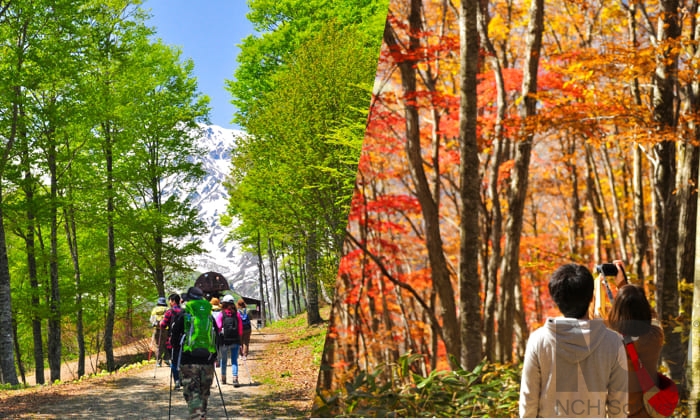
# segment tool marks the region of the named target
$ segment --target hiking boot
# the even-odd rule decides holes
[[[235,387],[239,387],[240,385],[238,379],[238,377],[237,376],[233,376],[233,380],[232,382],[234,386]]]

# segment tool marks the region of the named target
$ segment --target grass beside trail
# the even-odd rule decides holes
[[[306,348],[310,348],[314,357],[313,356],[312,362],[316,367],[320,367],[320,363],[325,341],[326,334],[328,326],[327,322],[310,327],[307,326],[307,314],[303,313],[295,317],[281,320],[269,325],[266,332],[283,334],[292,340],[286,345],[289,349]],[[321,316],[324,320],[328,320],[330,310],[330,306],[326,306],[320,310]]]
[[[255,382],[263,384],[271,391],[265,399],[244,398],[241,402],[245,412],[240,414],[256,412],[258,417],[264,412],[263,418],[308,418],[311,412],[325,339],[328,326],[326,322],[311,327],[307,326],[307,316],[305,312],[297,316],[274,322],[261,330],[267,346],[262,354],[254,356],[256,360],[254,376]],[[327,321],[330,311],[330,306],[320,310],[323,319]]]
[[[284,378],[296,377],[297,380],[306,381],[313,380],[315,385],[320,365],[328,325],[325,323],[309,327],[307,323],[307,314],[303,313],[293,317],[280,320],[265,327],[262,333],[283,336],[284,340],[277,341],[267,349],[278,356],[273,355],[256,377],[259,381],[268,385],[274,390],[283,391],[291,385],[289,380]],[[322,318],[327,321],[330,311],[330,306],[320,309]],[[311,367],[314,376],[310,379],[308,371]]]

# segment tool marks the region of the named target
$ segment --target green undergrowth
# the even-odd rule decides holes
[[[310,346],[312,350],[313,357],[312,362],[315,366],[320,366],[320,362],[325,342],[325,339],[328,326],[327,322],[311,326],[307,326],[307,315],[304,313],[294,317],[286,318],[275,322],[269,325],[265,329],[265,333],[279,334],[283,334],[292,341],[283,345],[288,349],[292,349]],[[330,306],[319,309],[322,318],[327,320],[330,312]]]
[[[515,365],[502,365],[483,362],[473,370],[435,371],[424,377],[414,372],[411,367],[423,357],[419,355],[409,354],[401,357],[397,363],[379,366],[371,372],[362,372],[340,392],[326,398],[320,398],[313,417],[365,417],[404,418],[408,417],[491,418],[506,418],[517,417],[521,366]],[[387,381],[387,376],[393,380]]]
[[[311,360],[303,359],[304,364],[311,363],[312,368],[319,369],[327,330],[327,322],[311,326],[307,326],[307,314],[303,313],[296,316],[276,321],[266,326],[263,330],[263,334],[279,335],[285,337],[282,341],[271,346],[268,351],[277,352],[282,355],[292,355],[299,351],[303,354],[311,353]],[[297,365],[293,362],[290,368],[289,363],[282,366],[274,366],[270,369],[260,369],[256,374],[256,380],[268,386],[273,393],[283,393],[296,392],[299,387],[300,373],[292,368]],[[322,319],[327,319],[330,311],[330,306],[320,309]],[[299,360],[297,364],[303,361]]]

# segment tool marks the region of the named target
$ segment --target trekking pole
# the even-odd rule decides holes
[[[177,371],[180,372],[180,363],[182,352],[182,346],[180,346],[179,351],[177,363]],[[168,414],[168,420],[170,420],[171,412],[171,399],[169,399]],[[171,354],[174,354],[174,346],[171,350]],[[173,379],[172,370],[172,365],[171,368],[171,380]],[[181,339],[180,344],[182,344],[182,340]],[[172,340],[171,342],[171,346],[172,348]],[[171,362],[172,364],[172,359]]]
[[[253,385],[252,377],[249,369],[247,365],[247,357],[243,358],[243,363],[246,370],[248,374],[249,378],[249,384]]]
[[[229,419],[225,404],[223,395],[222,391],[216,371],[216,366],[212,365],[214,371],[214,375],[216,379],[217,385],[221,399],[225,415],[227,420]]]
[[[172,396],[172,385],[173,379],[172,370],[170,374],[169,373],[170,378],[169,383],[169,396],[168,415],[168,419],[170,419],[171,406]],[[171,355],[173,355],[172,354],[172,350],[171,351]],[[172,357],[173,356],[171,356],[171,361],[172,359]]]
[[[151,355],[152,355],[155,342],[155,332],[158,330],[154,331],[154,334],[152,334],[150,346],[149,345],[148,361],[150,361]]]
[[[154,373],[153,377],[155,380],[156,376],[156,373],[158,365],[157,357],[158,355],[156,351],[156,360],[154,362]]]
[[[163,357],[160,353],[160,341],[162,337],[159,335],[162,334],[162,330],[155,330],[158,335],[158,340],[156,343],[154,334],[154,341],[156,348],[155,356],[154,373],[154,380],[156,377],[156,369],[157,371],[159,357]]]

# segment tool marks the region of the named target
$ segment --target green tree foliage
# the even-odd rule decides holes
[[[355,38],[343,40],[365,48],[377,55],[389,0],[350,0],[339,2],[328,0],[248,0],[250,11],[247,17],[259,35],[252,34],[244,38],[240,46],[241,50],[237,58],[239,64],[235,72],[233,80],[227,82],[227,86],[233,97],[237,110],[234,120],[243,127],[247,126],[245,120],[250,110],[262,96],[275,87],[272,77],[290,58],[298,47],[316,36],[326,22],[333,20],[341,27],[352,26],[356,27]]]
[[[198,162],[191,161],[191,157],[204,154],[191,139],[201,136],[201,129],[197,124],[208,112],[208,98],[197,94],[192,61],[179,62],[179,52],[158,42],[153,43],[141,38],[133,56],[134,79],[142,81],[142,100],[137,106],[129,107],[127,120],[135,122],[128,129],[133,140],[129,154],[136,158],[126,159],[124,175],[129,182],[123,184],[132,203],[121,208],[123,241],[128,243],[129,260],[141,272],[148,273],[160,296],[166,296],[164,276],[166,271],[181,270],[186,266],[185,257],[202,251],[199,241],[189,241],[184,245],[180,245],[177,240],[203,233],[205,228],[196,211],[186,200],[188,191],[182,191],[185,201],[175,196],[165,197],[165,189],[201,179],[204,173]]]
[[[314,306],[320,274],[330,258],[336,267],[343,238],[359,153],[363,138],[371,87],[376,71],[379,39],[369,42],[371,36],[380,34],[381,25],[367,29],[367,21],[378,22],[378,2],[362,2],[364,9],[353,14],[343,7],[335,11],[334,19],[323,23],[321,18],[334,11],[327,7],[322,16],[308,14],[317,9],[306,5],[276,30],[259,38],[249,37],[243,45],[241,67],[235,74],[239,79],[229,84],[235,103],[241,107],[237,117],[248,134],[237,141],[233,159],[234,168],[229,186],[231,197],[229,212],[241,221],[235,232],[237,238],[252,248],[260,231],[275,242],[277,249],[287,246],[291,248],[287,254],[294,255],[299,251],[305,256],[304,266],[296,268],[306,274],[309,324],[321,321]],[[249,16],[261,28],[273,29],[270,19],[292,13],[283,5],[274,6],[267,2],[252,2],[253,10]],[[280,58],[274,65],[259,58],[263,56]],[[243,92],[255,92],[254,101]]]
[[[37,383],[43,383],[44,354],[48,355],[52,381],[60,378],[60,362],[79,353],[79,374],[84,372],[85,351],[107,351],[108,368],[115,368],[112,352],[113,340],[130,339],[133,311],[147,301],[150,310],[154,293],[165,294],[165,278],[188,270],[184,259],[201,251],[197,242],[179,243],[204,229],[186,198],[190,191],[180,190],[181,197],[166,197],[166,186],[198,179],[203,173],[195,160],[202,153],[195,144],[200,122],[207,122],[208,98],[198,92],[191,61],[182,60],[179,51],[154,39],[154,32],[144,24],[147,17],[138,0],[92,1],[88,0],[38,1],[19,0],[0,4],[0,141],[3,151],[0,166],[0,312],[0,323],[17,327],[4,329],[0,339],[0,382],[17,383],[16,367],[24,378],[24,355],[33,354]]]

